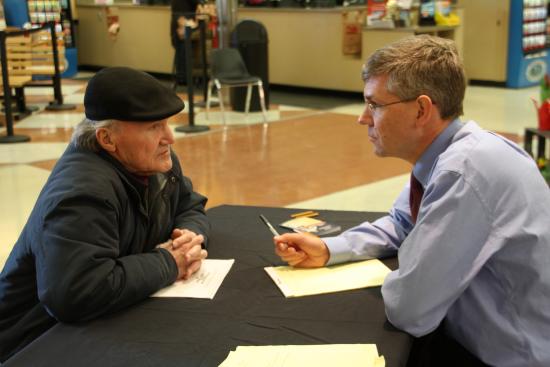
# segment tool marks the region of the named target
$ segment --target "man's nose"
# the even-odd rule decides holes
[[[174,135],[170,127],[167,122],[164,127],[163,142],[166,144],[173,144],[175,140],[174,139]]]
[[[365,106],[364,110],[358,118],[358,123],[364,125],[369,125],[369,126],[373,124],[372,114],[368,106]]]

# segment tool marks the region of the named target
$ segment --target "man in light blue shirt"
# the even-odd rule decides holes
[[[399,157],[414,165],[410,184],[405,187],[388,215],[372,223],[364,223],[335,237],[321,239],[299,234],[286,234],[275,238],[275,251],[283,260],[296,267],[316,267],[352,261],[398,255],[399,269],[389,274],[382,287],[387,317],[392,324],[417,337],[427,335],[441,326],[445,333],[484,363],[496,366],[550,366],[550,191],[532,159],[515,144],[495,134],[483,130],[473,121],[462,123],[458,118],[461,114],[466,82],[461,62],[453,42],[428,36],[404,38],[377,51],[368,60],[363,71],[366,107],[358,122],[366,126],[377,155]]]

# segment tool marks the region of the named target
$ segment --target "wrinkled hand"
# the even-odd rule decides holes
[[[187,279],[194,273],[199,270],[202,264],[202,260],[207,257],[207,251],[203,249],[201,245],[204,241],[204,237],[186,229],[174,229],[172,233],[171,240],[160,246],[168,250],[174,258],[178,268],[178,275],[177,279]]]
[[[282,260],[295,267],[308,268],[312,268],[325,266],[329,259],[330,255],[328,248],[322,240],[315,236],[307,234],[297,234],[289,233],[274,237],[275,249],[276,254],[281,257]]]

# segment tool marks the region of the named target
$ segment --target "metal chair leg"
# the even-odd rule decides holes
[[[262,81],[259,81],[257,85],[258,85],[258,91],[260,99],[260,104],[261,106],[264,123],[266,123],[268,122],[267,118],[267,114],[265,102],[265,96],[264,92],[263,85]]]
[[[223,125],[226,126],[225,112],[223,99],[222,88],[221,84],[216,80],[215,82],[221,111]]]
[[[250,84],[247,84],[247,91],[245,105],[245,120],[247,120],[250,107],[251,98],[252,90],[252,84],[248,83]]]
[[[209,116],[210,106],[212,95],[212,90],[213,84],[212,86],[212,81],[209,81],[208,84],[208,89],[207,94],[206,105],[205,116],[207,120],[209,120]]]

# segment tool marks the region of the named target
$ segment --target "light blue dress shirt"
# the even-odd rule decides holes
[[[329,264],[395,255],[397,250],[399,269],[388,274],[382,288],[387,317],[391,323],[415,336],[431,333],[443,320],[447,333],[487,364],[504,367],[513,366],[550,367],[550,191],[532,159],[518,146],[502,137],[483,130],[474,122],[462,123],[456,119],[433,142],[414,166],[413,172],[425,189],[416,225],[411,222],[408,184],[397,199],[389,215],[371,223],[364,223],[336,237],[323,238],[331,253]]]

